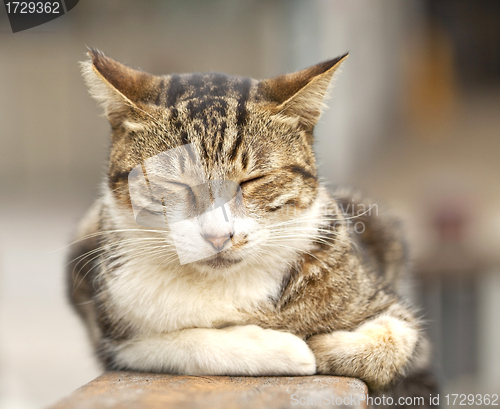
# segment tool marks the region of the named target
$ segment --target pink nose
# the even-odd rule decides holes
[[[204,239],[209,242],[210,242],[214,249],[218,251],[219,251],[224,247],[226,243],[230,241],[232,235],[216,236],[203,235]]]

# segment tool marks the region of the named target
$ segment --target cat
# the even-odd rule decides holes
[[[313,150],[313,130],[321,114],[335,72],[346,59],[347,54],[297,72],[263,80],[213,73],[157,76],[122,65],[97,50],[89,50],[89,60],[82,63],[83,74],[91,93],[101,104],[112,127],[109,165],[101,196],[81,222],[71,252],[67,276],[70,300],[86,325],[97,357],[105,368],[196,375],[302,375],[325,374],[357,377],[365,381],[372,393],[426,395],[435,392],[435,384],[428,369],[430,348],[416,312],[403,297],[407,274],[407,252],[400,223],[389,214],[371,212],[370,201],[346,190],[328,191],[319,180]],[[352,229],[352,219],[363,229]],[[211,206],[219,196],[219,206]]]

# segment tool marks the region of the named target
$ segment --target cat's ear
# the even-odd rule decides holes
[[[344,55],[297,72],[283,75],[270,79],[264,80],[260,82],[260,90],[268,101],[272,104],[271,109],[274,114],[278,114],[298,119],[299,123],[306,129],[312,129],[319,119],[326,98],[335,72],[346,58],[348,54]]]
[[[144,72],[132,69],[104,55],[102,52],[91,49],[88,53],[90,60],[81,63],[83,75],[88,86],[91,94],[104,108],[106,114],[113,126],[125,122],[132,112],[144,109],[144,105],[147,104],[159,78]]]

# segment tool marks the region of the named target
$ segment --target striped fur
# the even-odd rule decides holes
[[[193,374],[276,375],[334,374],[361,377],[377,394],[398,387],[404,379],[416,379],[428,366],[428,346],[418,318],[403,298],[401,289],[406,276],[406,251],[397,222],[385,214],[351,214],[344,205],[368,202],[341,190],[330,195],[318,180],[312,144],[314,126],[319,118],[333,75],[346,56],[327,61],[305,70],[262,81],[216,73],[155,76],[126,67],[95,51],[90,52],[91,60],[83,63],[84,76],[94,97],[102,104],[112,127],[109,169],[101,198],[81,223],[77,244],[73,246],[68,274],[70,299],[85,322],[100,361],[108,368]],[[133,218],[128,183],[128,172],[152,156],[187,143],[194,145],[208,180],[231,180],[241,185],[246,213],[235,217],[231,239],[232,246],[207,259],[180,266],[172,243],[163,230],[139,227]],[[367,228],[358,235],[348,225],[354,217]],[[192,239],[201,250],[207,243],[198,235]]]

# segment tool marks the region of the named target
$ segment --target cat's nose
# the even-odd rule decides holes
[[[215,250],[220,251],[226,244],[226,243],[230,241],[232,237],[232,234],[229,234],[220,236],[203,235],[204,239],[210,243]]]

